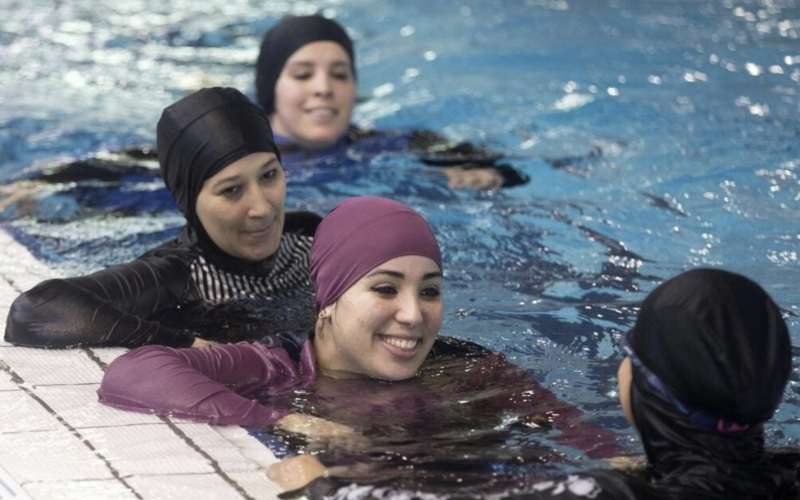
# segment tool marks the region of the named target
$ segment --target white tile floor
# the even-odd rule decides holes
[[[239,427],[217,427],[142,414],[120,411],[98,404],[96,392],[106,364],[125,350],[119,349],[42,350],[11,346],[0,339],[0,499],[170,499],[268,499],[277,497],[279,490],[264,474],[264,467],[276,460],[271,452]],[[55,274],[0,228],[0,322],[3,332],[9,306],[19,293]]]

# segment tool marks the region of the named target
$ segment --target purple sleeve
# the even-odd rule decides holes
[[[130,411],[149,412],[221,425],[259,426],[271,424],[289,412],[272,409],[250,398],[257,394],[264,395],[275,394],[311,383],[316,376],[311,344],[308,340],[303,346],[298,364],[280,347],[269,347],[257,342],[215,345],[203,348],[175,348],[153,345],[135,349],[114,360],[107,369],[98,392],[101,403]]]

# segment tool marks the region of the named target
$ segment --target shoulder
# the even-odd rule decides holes
[[[469,341],[447,336],[438,336],[429,355],[431,359],[436,359],[453,356],[464,357],[480,357],[492,354],[491,350],[476,343]]]
[[[319,215],[309,211],[294,211],[285,213],[284,230],[284,234],[292,234],[313,237],[317,227],[323,218]]]
[[[268,348],[283,348],[295,362],[299,362],[303,345],[310,339],[310,332],[302,330],[297,331],[281,332],[282,333],[268,335],[259,339],[258,343]]]

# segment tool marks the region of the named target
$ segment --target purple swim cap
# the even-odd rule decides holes
[[[310,274],[315,287],[315,300],[318,311],[334,302],[356,282],[377,266],[396,257],[414,255],[431,258],[442,270],[441,254],[431,228],[422,216],[409,207],[399,202],[374,196],[360,196],[346,199],[334,208],[322,221],[316,231],[310,257]]]

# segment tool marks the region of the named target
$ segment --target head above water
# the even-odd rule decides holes
[[[285,184],[278,150],[275,145],[267,116],[238,91],[232,88],[206,88],[184,97],[164,110],[157,126],[157,147],[162,178],[191,227],[202,238],[208,237],[220,249],[230,255],[248,260],[259,260],[274,252],[282,231]],[[256,183],[261,189],[249,188]],[[268,175],[271,185],[265,185]],[[230,187],[238,182],[236,189]],[[237,198],[233,194],[245,196]]]
[[[791,346],[787,328],[775,303],[759,285],[744,276],[718,269],[698,269],[683,273],[657,287],[644,301],[635,325],[628,337],[631,350],[640,363],[660,380],[674,397],[689,408],[695,409],[739,427],[765,422],[771,417],[781,400],[791,369]],[[645,378],[634,362],[634,384],[648,384]]]
[[[256,67],[256,91],[259,104],[270,117],[276,133],[286,137],[302,147],[310,149],[320,149],[329,146],[339,140],[349,128],[355,97],[356,70],[352,41],[343,28],[334,21],[319,15],[285,17],[264,35]]]
[[[791,347],[787,328],[776,305],[761,287],[744,276],[717,269],[697,269],[680,274],[657,287],[644,301],[634,327],[628,334],[626,349],[629,355],[621,363],[618,376],[621,405],[639,433],[650,465],[661,489],[671,498],[768,498],[786,482],[793,483],[794,474],[785,474],[782,468],[765,459],[763,423],[771,417],[780,403],[791,369]]]
[[[414,376],[429,352],[441,325],[442,317],[442,262],[438,245],[428,224],[419,214],[402,203],[378,197],[364,196],[346,199],[323,219],[316,232],[310,258],[310,270],[316,293],[316,304],[319,312],[315,340],[318,361],[323,373],[340,377],[364,376],[388,380],[401,380]]]

